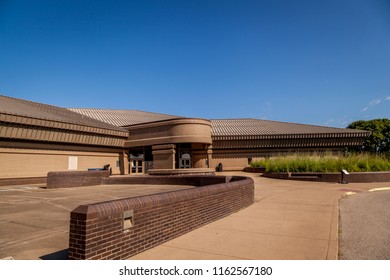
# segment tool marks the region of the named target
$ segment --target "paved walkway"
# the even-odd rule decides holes
[[[346,197],[340,200],[340,209],[339,242],[340,246],[339,251],[339,259],[360,260],[390,260],[390,190],[382,190],[380,191],[359,193],[355,195]]]
[[[15,259],[67,259],[67,251],[69,244],[69,228],[70,212],[79,205],[145,194],[149,194],[172,190],[187,188],[193,188],[192,186],[142,185],[117,185],[84,187],[53,189],[44,189],[37,185],[30,186],[12,186],[0,187],[0,259],[11,257]]]
[[[328,259],[336,259],[338,255],[338,201],[349,191],[365,192],[373,188],[389,187],[390,183],[360,184],[341,185],[334,183],[320,183],[278,180],[260,177],[256,174],[237,172],[233,173],[222,173],[222,175],[237,175],[251,176],[255,181],[255,204],[230,216],[205,226],[133,257],[132,259],[277,259],[323,260]],[[0,258],[11,257],[15,259],[65,259],[67,255],[68,237],[69,213],[80,204],[162,191],[167,190],[167,186],[100,186],[49,190],[33,186],[0,187]],[[179,188],[172,185],[171,189]]]
[[[335,183],[320,183],[278,180],[260,177],[255,174],[244,173],[245,176],[251,176],[255,181],[255,204],[228,217],[215,222],[130,258],[142,260],[154,259],[224,259],[265,259],[288,260],[294,259],[303,260],[322,260],[338,258],[338,205],[339,199],[349,192],[364,192],[374,188],[388,187],[390,183],[351,184],[343,185]]]

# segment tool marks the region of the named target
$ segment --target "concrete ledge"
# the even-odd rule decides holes
[[[104,178],[109,178],[109,173],[108,169],[103,171],[73,171],[53,172],[49,172],[47,176],[47,188],[56,188],[77,187],[84,186],[101,185]]]
[[[262,176],[265,177],[278,179],[299,180],[306,181],[329,182],[342,182],[342,177],[341,172],[331,173],[326,173],[294,172],[286,173],[263,173]],[[382,182],[390,182],[390,172],[352,172],[344,176],[344,181],[352,183],[359,183]]]
[[[254,182],[251,178],[236,176],[231,177],[215,176],[146,176],[142,178],[159,185],[163,180],[180,184],[192,182],[197,188],[115,200],[79,206],[71,212],[69,239],[69,259],[125,259],[214,221],[229,215],[251,205],[254,201]],[[125,181],[134,182],[143,179],[136,176],[124,178],[110,178],[105,181],[116,182],[122,185]]]
[[[14,260],[14,258],[10,256],[9,257],[5,257],[0,259],[1,260]]]
[[[215,175],[215,170],[211,168],[190,168],[188,169],[152,169],[147,172],[151,175]]]

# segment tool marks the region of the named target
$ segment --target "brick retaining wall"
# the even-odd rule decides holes
[[[25,178],[8,178],[0,179],[0,186],[21,185],[34,184],[44,184],[47,182],[47,178],[45,177],[27,177]]]
[[[192,175],[182,175],[178,176],[164,175],[159,175],[155,176],[151,175],[143,175],[138,176],[114,176],[102,179],[102,184],[106,185],[121,184],[142,184],[175,185],[190,185],[199,187],[209,185],[219,184],[237,181],[242,179],[244,177],[236,176],[214,176]]]
[[[175,183],[193,182],[197,188],[123,199],[79,206],[71,212],[69,243],[69,259],[124,259],[186,233],[218,219],[229,215],[252,204],[254,200],[254,183],[251,178],[243,177],[224,177],[199,176],[192,178],[175,177],[181,180]],[[117,183],[124,182],[126,178],[115,178]],[[215,184],[217,177],[220,183]]]
[[[101,185],[104,178],[109,178],[109,173],[108,169],[103,171],[67,171],[53,172],[49,172],[47,176],[47,188],[56,188],[73,187],[86,186]]]
[[[265,167],[245,167],[243,170],[243,172],[256,173],[263,173],[267,170],[266,169]]]
[[[291,173],[265,173],[261,176],[278,179],[301,180],[308,181],[331,182],[341,182],[342,179],[341,172],[333,173],[303,173],[293,172]],[[344,175],[344,179],[346,182],[355,183],[384,182],[390,182],[390,172],[351,172],[350,175]]]

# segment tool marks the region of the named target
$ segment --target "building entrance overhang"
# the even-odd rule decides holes
[[[126,127],[129,131],[129,136],[125,143],[125,147],[129,148],[133,147],[137,147],[158,145],[184,143],[198,143],[211,145],[212,141],[211,134],[211,124],[210,120],[190,118],[178,118],[173,119],[141,124]]]

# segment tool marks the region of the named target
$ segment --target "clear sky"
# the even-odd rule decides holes
[[[133,109],[192,117],[213,119],[228,118],[254,118],[340,127],[346,127],[350,122],[362,119],[390,118],[390,0],[235,0],[68,0],[64,1],[42,0],[0,0],[0,94],[65,107],[120,109]]]

